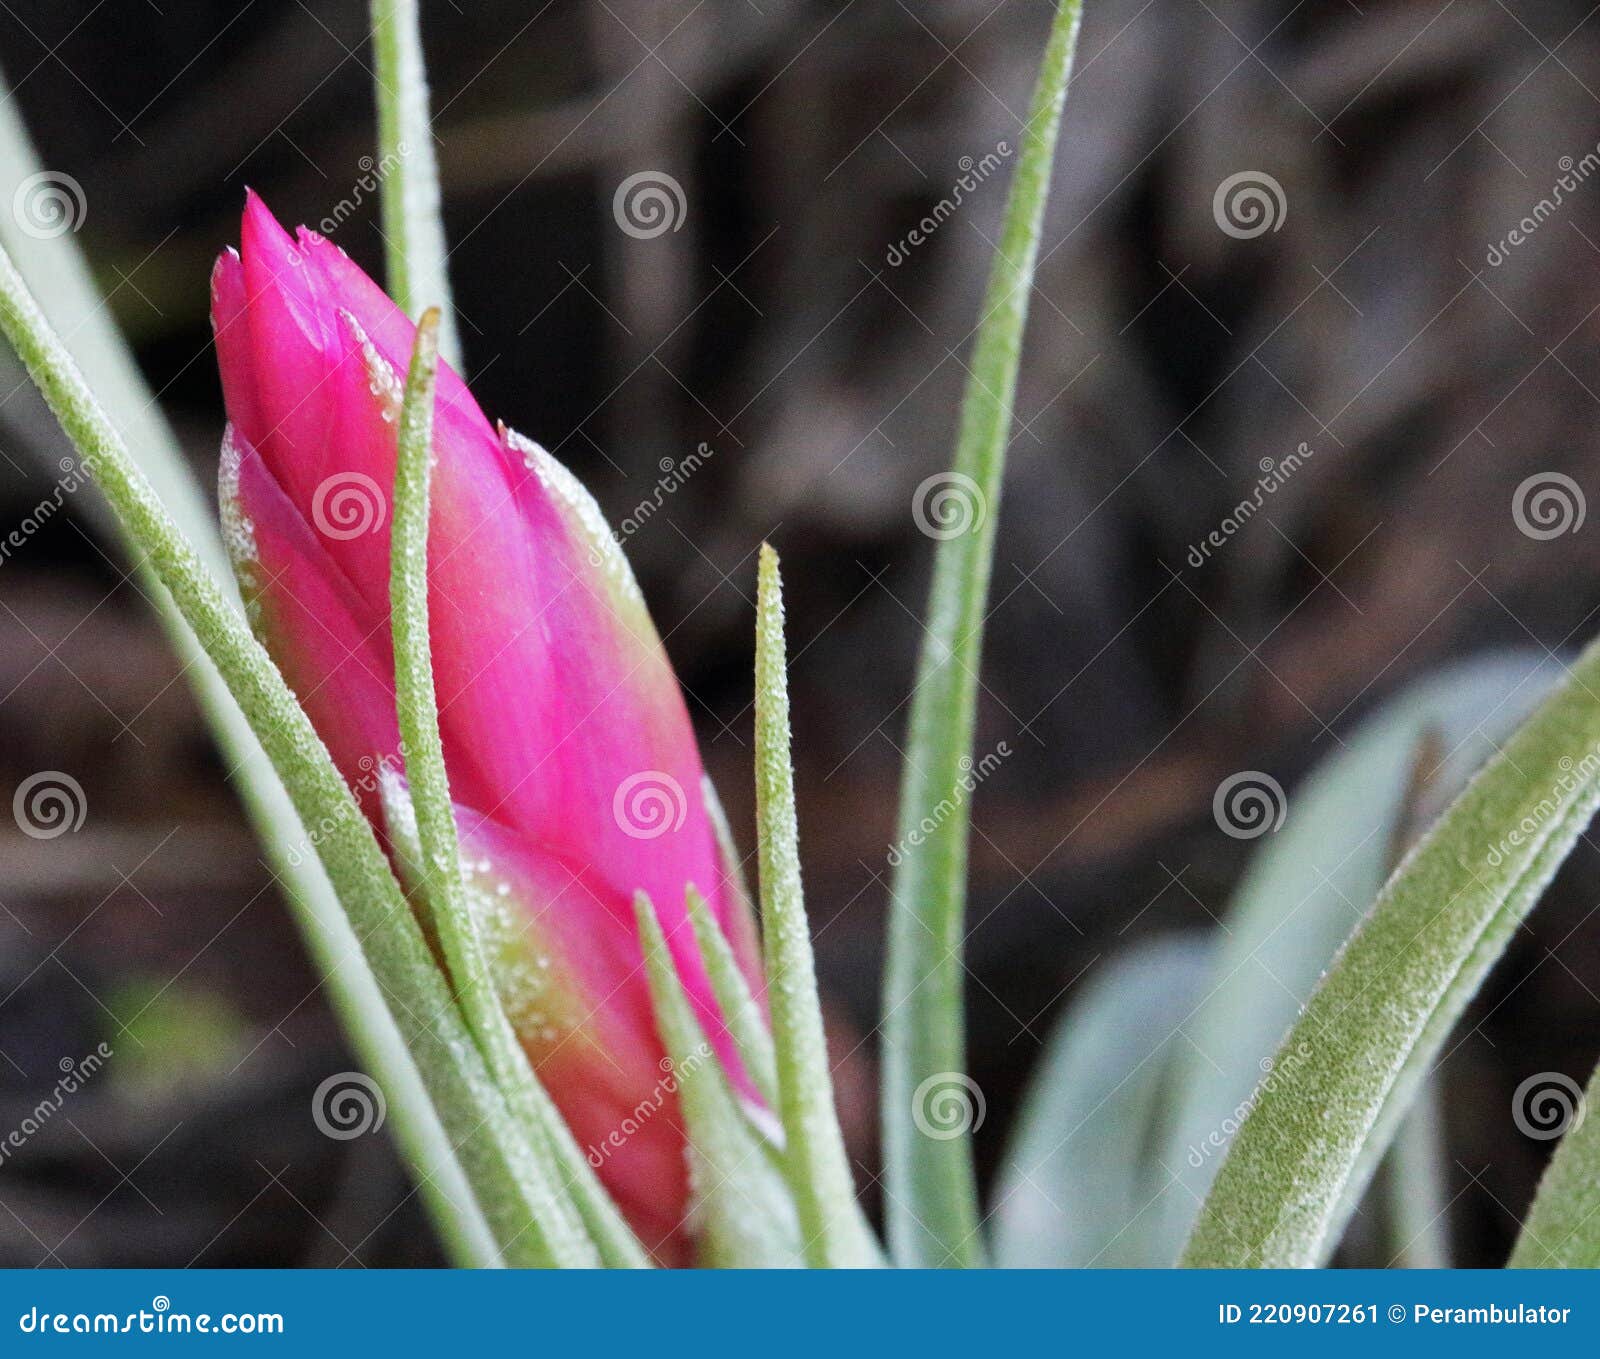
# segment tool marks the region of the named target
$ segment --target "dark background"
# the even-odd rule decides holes
[[[979,1153],[991,1168],[1051,1020],[1094,964],[1145,933],[1212,923],[1250,851],[1211,820],[1212,790],[1235,769],[1269,769],[1288,787],[1382,697],[1445,658],[1496,645],[1571,648],[1593,632],[1600,526],[1541,542],[1516,532],[1509,503],[1524,477],[1554,470],[1595,486],[1600,375],[1600,182],[1585,185],[1499,267],[1485,255],[1600,137],[1600,23],[1589,4],[1089,0],[1030,320],[989,624],[978,744],[1017,752],[984,786],[975,813],[969,956],[974,1073],[990,1100]],[[423,20],[467,365],[481,404],[573,465],[615,520],[652,492],[660,464],[707,444],[712,456],[628,544],[743,843],[750,845],[750,684],[754,551],[768,535],[785,556],[802,826],[811,911],[842,1067],[841,1095],[864,1182],[876,1174],[873,1026],[899,753],[932,547],[910,514],[914,489],[949,460],[957,403],[1009,164],[897,266],[887,253],[976,160],[1017,136],[1050,13],[1043,0],[561,0],[437,2]],[[0,1108],[20,1116],[55,1082],[57,1062],[109,1038],[129,1055],[0,1170],[0,1261],[19,1264],[399,1264],[438,1258],[404,1174],[382,1138],[332,1143],[310,1125],[309,1091],[351,1062],[152,615],[80,510],[57,518],[0,569],[0,758],[6,791],[40,768],[71,771],[89,800],[80,832],[41,843],[0,826]],[[209,485],[223,420],[205,313],[210,259],[232,239],[247,183],[286,220],[316,223],[351,194],[374,143],[364,5],[5,1],[0,58],[46,164],[80,181],[88,209],[79,237],[152,385]],[[1510,1129],[1509,1091],[1531,1069],[1587,1076],[1600,1035],[1593,856],[1584,850],[1494,974],[1443,1074],[1459,1261],[1499,1263],[1548,1149]],[[0,405],[0,440],[37,478],[0,470],[0,527],[48,493],[64,446],[20,390]],[[689,205],[681,230],[641,242],[617,229],[613,190],[642,168],[671,173]],[[1218,230],[1212,192],[1242,169],[1270,173],[1288,204],[1277,230],[1242,240]],[[1199,570],[1185,556],[1276,460],[1305,442],[1316,454],[1253,522]],[[335,238],[376,274],[382,258],[370,200]]]

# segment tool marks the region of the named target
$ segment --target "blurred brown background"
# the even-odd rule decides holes
[[[1235,769],[1269,769],[1288,788],[1365,710],[1443,658],[1498,644],[1569,648],[1593,634],[1600,525],[1541,541],[1517,532],[1511,496],[1530,474],[1559,472],[1595,488],[1600,377],[1600,182],[1580,183],[1520,246],[1492,249],[1600,141],[1600,22],[1589,5],[1089,0],[1030,322],[989,626],[978,747],[1015,750],[977,799],[970,950],[973,1071],[990,1100],[979,1152],[991,1167],[1040,1044],[1075,982],[1133,937],[1216,918],[1250,848],[1212,823],[1212,790]],[[615,520],[652,495],[661,470],[705,444],[704,464],[628,542],[743,842],[750,844],[750,680],[754,550],[769,535],[786,557],[804,849],[821,966],[848,1072],[843,1091],[865,1179],[875,1167],[872,1030],[904,708],[933,546],[911,513],[918,486],[947,463],[970,338],[1011,165],[1003,163],[919,246],[902,243],[970,168],[1015,142],[1051,9],[1043,0],[589,0],[440,2],[424,18],[464,348],[484,409],[542,441],[580,473]],[[308,1092],[350,1061],[151,613],[80,509],[51,520],[0,568],[0,792],[45,769],[71,772],[89,808],[78,833],[43,842],[0,828],[0,1091],[7,1125],[99,1040],[133,1054],[0,1169],[0,1261],[15,1264],[398,1264],[438,1259],[405,1176],[382,1139],[330,1142],[310,1125]],[[335,239],[376,273],[375,203],[358,189],[374,142],[363,4],[9,3],[0,10],[0,59],[47,166],[77,179],[87,208],[78,238],[203,477],[212,479],[222,416],[205,315],[209,261],[232,238],[247,183],[290,222],[354,207]],[[1455,1231],[1462,1263],[1498,1263],[1548,1147],[1510,1134],[1508,1092],[1531,1069],[1588,1074],[1600,1035],[1594,856],[1584,850],[1496,972],[1444,1074]],[[0,403],[0,527],[10,528],[51,488],[65,446],[26,389]],[[640,170],[670,174],[685,194],[680,229],[639,240],[613,216],[616,187]],[[1276,461],[1304,442],[1315,454],[1253,521],[1197,569],[1187,555]],[[1228,233],[1213,210],[1219,184],[1249,170],[1281,187],[1272,230]]]

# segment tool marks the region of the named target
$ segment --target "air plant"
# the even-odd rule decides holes
[[[976,682],[1012,406],[1052,161],[1081,17],[1077,0],[1056,6],[979,322],[951,476],[979,509],[939,543],[905,758],[883,1019],[887,1250],[865,1221],[836,1115],[803,901],[778,557],[760,550],[755,653],[758,932],[734,847],[702,767],[677,684],[623,554],[588,492],[536,443],[486,421],[458,372],[414,2],[375,0],[374,19],[390,296],[316,232],[288,236],[256,197],[213,278],[213,320],[230,424],[222,449],[220,526],[209,520],[89,296],[69,243],[9,240],[0,260],[0,324],[81,455],[197,675],[202,696],[357,1050],[387,1093],[399,1139],[452,1258],[462,1265],[922,1265],[1144,1263],[1311,1265],[1325,1262],[1386,1154],[1425,1166],[1428,1070],[1473,993],[1600,803],[1600,650],[1589,649],[1535,709],[1533,666],[1498,662],[1438,682],[1365,734],[1299,798],[1302,829],[1270,843],[1243,889],[1229,946],[1252,960],[1280,934],[1287,897],[1321,882],[1375,901],[1316,980],[1349,920],[1312,905],[1317,942],[1282,963],[1305,1008],[1258,1002],[1236,957],[1169,941],[1119,963],[1071,1010],[1042,1072],[987,1218],[979,1205],[969,1118],[938,1121],[939,1103],[972,1088],[965,1072],[961,950]],[[1341,842],[1340,807],[1388,800],[1397,826],[1423,801],[1408,774],[1419,734],[1436,722],[1475,730],[1493,714],[1508,732],[1500,748],[1389,872],[1384,847]],[[1588,1121],[1559,1148],[1512,1263],[1600,1264],[1600,1123]],[[1241,1059],[1216,1080],[1156,1053],[1186,1023],[1203,1027]],[[1450,759],[1430,787],[1462,783],[1475,750]],[[1061,1200],[1050,1218],[1029,1191],[1042,1176]]]

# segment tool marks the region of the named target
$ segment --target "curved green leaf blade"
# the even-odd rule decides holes
[[[1061,0],[1055,14],[1026,123],[979,324],[949,489],[963,504],[964,531],[948,533],[939,544],[911,711],[900,801],[900,843],[906,847],[891,888],[882,1047],[884,1073],[882,1102],[890,1241],[896,1261],[905,1266],[971,1266],[983,1260],[970,1135],[936,1141],[920,1135],[912,1113],[923,1082],[965,1072],[962,963],[969,824],[964,805],[925,836],[916,831],[932,809],[946,804],[965,776],[973,742],[975,696],[1004,465],[1026,318],[1057,136],[1081,20],[1081,0]]]
[[[1383,1263],[1388,1268],[1441,1269],[1450,1267],[1449,1204],[1442,1109],[1437,1082],[1422,1082],[1378,1170],[1376,1184],[1382,1189],[1381,1212]]]
[[[778,1090],[773,1044],[758,1003],[736,959],[731,945],[701,894],[691,885],[687,892],[688,914],[726,1030],[733,1040],[759,1094],[774,1107],[778,1107]]]
[[[1264,1091],[1246,1119],[1206,1201],[1182,1261],[1196,1266],[1308,1266],[1322,1260],[1375,1167],[1412,1095],[1471,996],[1600,804],[1600,644],[1590,644],[1563,684],[1505,745],[1411,853],[1386,885],[1371,912],[1341,951],[1279,1051],[1281,1059],[1299,1059],[1291,1077]]]
[[[1438,730],[1444,758],[1431,773],[1433,807],[1457,793],[1558,680],[1561,666],[1541,652],[1513,651],[1460,662],[1407,686],[1353,730],[1341,748],[1292,790],[1282,830],[1259,839],[1226,914],[1211,981],[1186,1029],[1191,1054],[1177,1074],[1174,1113],[1161,1156],[1178,1178],[1151,1213],[1160,1219],[1161,1254],[1145,1263],[1163,1267],[1176,1261],[1223,1158],[1212,1136],[1237,1122],[1270,1059],[1344,940],[1359,924],[1391,870],[1391,840],[1404,803],[1414,751],[1426,731]],[[1196,1166],[1193,1147],[1204,1152]]]

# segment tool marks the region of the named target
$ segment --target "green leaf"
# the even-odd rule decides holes
[[[386,280],[391,297],[413,319],[431,305],[441,309],[440,349],[446,360],[459,369],[461,360],[447,269],[448,258],[441,216],[441,200],[420,31],[418,0],[372,0],[371,11],[375,63],[374,78],[378,114],[380,203],[387,258]]]
[[[1334,1243],[1408,1104],[1463,1009],[1600,804],[1600,644],[1593,644],[1579,657],[1566,681],[1509,740],[1405,860],[1337,958],[1278,1052],[1280,1081],[1264,1085],[1217,1177],[1183,1257],[1186,1264],[1204,1266],[1305,1266],[1317,1264]]]
[[[399,416],[391,544],[391,603],[398,719],[415,835],[412,880],[438,936],[458,1002],[491,1073],[522,1127],[541,1131],[545,1153],[561,1166],[560,1186],[609,1266],[644,1267],[649,1259],[592,1170],[531,1067],[502,1004],[480,923],[465,882],[439,726],[429,632],[428,581],[428,535],[439,312],[431,306],[420,320]],[[403,796],[390,781],[383,791],[390,808]]]
[[[1177,1251],[1159,1236],[1159,1218],[1151,1211],[1171,1177],[1152,1152],[1165,1131],[1163,1118],[1174,1064],[1190,1052],[1181,1030],[1209,984],[1213,945],[1197,936],[1150,941],[1097,971],[1074,997],[1056,1024],[1029,1088],[1001,1170],[992,1213],[996,1265],[1006,1268],[1147,1267],[1170,1262]]]
[[[982,1258],[970,1136],[933,1140],[920,1135],[912,1115],[917,1091],[926,1081],[962,1075],[965,1065],[962,952],[969,826],[964,804],[925,837],[914,833],[933,809],[947,804],[965,776],[972,749],[976,688],[1007,441],[1011,424],[1021,346],[1059,125],[1080,24],[1081,0],[1060,0],[1026,122],[1021,130],[1019,158],[990,275],[962,409],[954,473],[938,495],[953,498],[966,531],[942,530],[910,716],[900,804],[901,859],[891,889],[883,1032],[883,1107],[889,1236],[896,1261],[907,1266],[974,1265]]]
[[[798,1212],[807,1261],[815,1267],[853,1267],[879,1264],[878,1252],[863,1229],[848,1160],[836,1115],[801,879],[793,781],[782,598],[777,555],[763,543],[759,559],[755,696],[757,822],[766,968],[780,1109],[785,1137],[784,1161]]]
[[[302,823],[317,827],[319,855],[443,1125],[459,1156],[506,1263],[587,1263],[598,1259],[586,1236],[571,1229],[562,1203],[523,1130],[515,1126],[475,1047],[372,830],[303,711],[233,605],[159,502],[63,346],[38,309],[7,254],[0,252],[0,328],[4,331],[118,517],[124,535],[140,550],[231,692],[288,791]]]
[[[1430,804],[1437,809],[1461,789],[1554,684],[1562,667],[1541,653],[1514,650],[1451,665],[1406,687],[1351,732],[1343,744],[1291,791],[1282,829],[1259,840],[1224,918],[1212,981],[1184,1029],[1191,1051],[1175,1080],[1174,1109],[1160,1155],[1177,1178],[1153,1210],[1161,1253],[1146,1264],[1166,1267],[1178,1257],[1222,1161],[1222,1146],[1262,1078],[1262,1072],[1342,943],[1361,921],[1389,875],[1396,823],[1403,814],[1415,749],[1426,731],[1437,730],[1444,758],[1430,774]]]
[[[753,1122],[696,1019],[652,903],[642,891],[635,896],[635,910],[657,1021],[669,1059],[663,1078],[665,1092],[678,1091],[689,1134],[693,1209],[698,1222],[702,1266],[725,1268],[780,1268],[804,1265],[799,1221],[778,1152]]]
[[[1600,1268],[1600,1119],[1594,1112],[1600,1105],[1600,1066],[1575,1105],[1553,1085],[1545,1089],[1548,1097],[1557,1101],[1551,1108],[1570,1122],[1541,1180],[1509,1261],[1511,1268]]]
[[[779,1102],[773,1045],[759,1006],[736,959],[731,946],[702,895],[691,885],[687,892],[688,914],[725,1027],[735,1044],[759,1094],[775,1108]]]
[[[1445,758],[1430,757],[1426,813],[1456,792],[1557,679],[1559,665],[1532,651],[1497,654],[1447,668],[1412,685],[1355,728],[1342,746],[1293,789],[1282,830],[1261,838],[1218,934],[1209,965],[1191,948],[1189,968],[1204,971],[1190,983],[1178,941],[1150,943],[1092,979],[1062,1019],[1033,1081],[992,1212],[999,1263],[1074,1267],[1090,1264],[1164,1268],[1176,1260],[1233,1132],[1284,1033],[1337,949],[1381,886],[1401,815],[1414,802],[1407,788],[1420,735],[1436,732]],[[1418,1101],[1393,1150],[1406,1146],[1403,1219],[1387,1223],[1393,1239],[1383,1259],[1437,1252],[1441,1193],[1430,1189],[1438,1143],[1414,1123]],[[1158,1062],[1144,1060],[1158,1044],[1173,1051]]]
[[[302,852],[309,841],[296,810],[238,704],[211,665],[142,552],[101,498],[88,497],[83,505],[108,531],[122,540],[143,593],[153,604],[227,764],[245,809],[362,1065],[378,1079],[388,1098],[389,1123],[447,1250],[456,1264],[486,1266],[500,1263],[500,1252],[461,1163],[329,881],[319,859]],[[43,314],[103,402],[137,465],[213,578],[232,583],[211,502],[201,489],[97,291],[70,232],[41,235],[20,231],[15,214],[0,214],[0,240],[33,290]],[[14,202],[25,184],[45,174],[30,146],[14,98],[0,98],[0,201]]]

